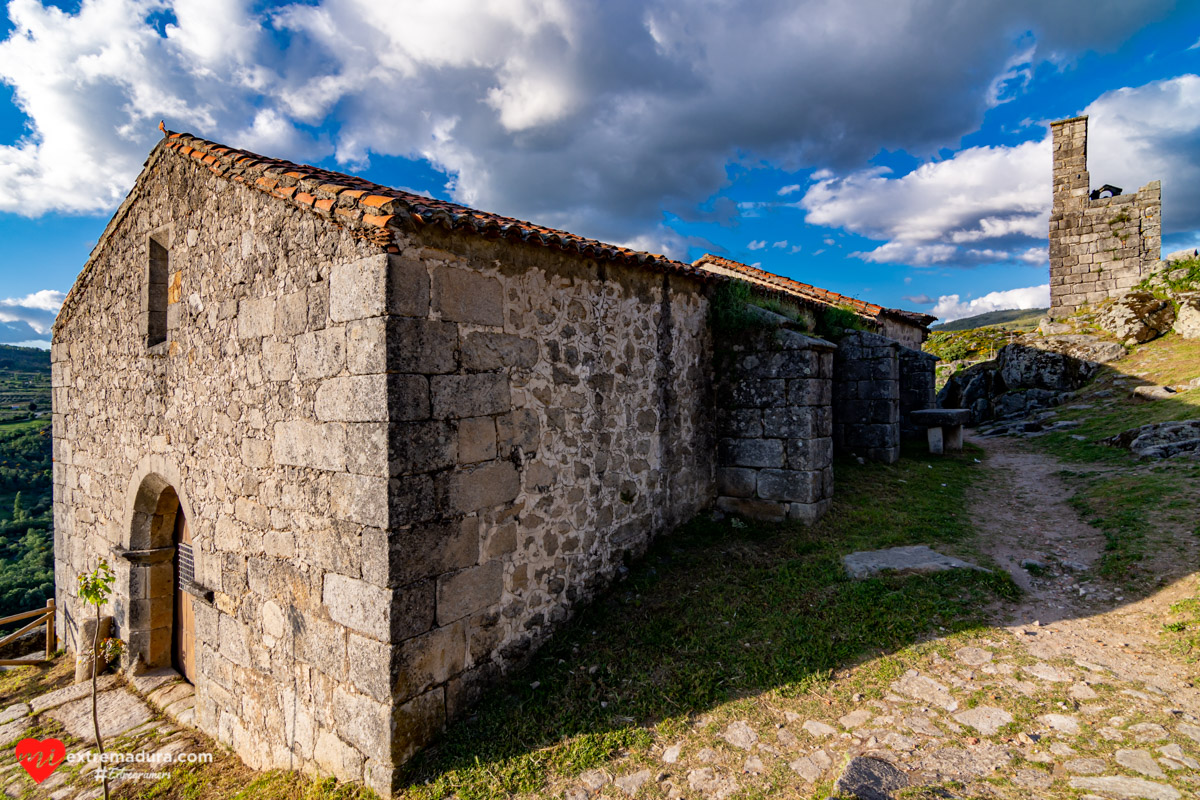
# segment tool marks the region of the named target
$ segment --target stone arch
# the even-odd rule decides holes
[[[138,662],[149,668],[172,666],[173,606],[177,583],[172,560],[175,550],[174,534],[177,515],[181,514],[193,520],[178,466],[162,456],[148,456],[141,461],[131,477],[127,493],[118,553],[120,563],[116,565],[117,581],[114,601],[114,620],[119,635],[127,642],[130,656],[127,662],[131,667]]]

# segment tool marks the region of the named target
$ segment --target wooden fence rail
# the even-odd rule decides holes
[[[32,618],[35,618],[19,630],[0,639],[1,648],[44,623],[46,628],[45,651],[45,660],[0,659],[0,666],[38,666],[48,664],[52,658],[56,648],[55,617],[56,606],[54,600],[46,600],[46,608],[21,613],[0,619],[0,625]]]

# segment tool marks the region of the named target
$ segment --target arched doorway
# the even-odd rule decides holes
[[[118,553],[128,564],[128,582],[123,585],[125,597],[114,604],[118,629],[128,644],[132,663],[138,659],[148,668],[172,667],[193,683],[197,672],[194,616],[195,568],[191,531],[183,503],[175,487],[156,472],[151,472],[131,486],[130,533],[127,548],[118,548]]]
[[[193,599],[188,590],[194,583],[194,565],[191,534],[185,514],[180,509],[175,515],[174,538],[175,552],[173,557],[174,587],[172,633],[172,666],[190,682],[194,682],[195,668],[195,629]]]

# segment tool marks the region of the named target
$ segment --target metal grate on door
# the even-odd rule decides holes
[[[177,585],[182,591],[194,583],[194,567],[193,554],[191,545],[185,544],[177,544],[177,569],[176,574]]]

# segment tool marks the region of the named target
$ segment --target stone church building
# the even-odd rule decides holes
[[[932,361],[911,356],[930,318],[873,308],[860,311],[868,328],[836,345],[786,324],[727,348],[714,341],[708,308],[715,289],[738,276],[634,251],[168,132],[106,229],[57,317],[53,341],[55,558],[60,631],[77,651],[81,609],[75,577],[107,558],[118,576],[110,611],[133,670],[173,667],[196,686],[195,725],[232,748],[252,767],[304,769],[364,782],[387,797],[402,764],[498,676],[515,665],[653,539],[710,506],[775,519],[815,520],[830,504],[835,442],[883,441],[871,457],[895,460],[905,386],[915,405],[932,405]],[[754,277],[760,287],[814,310],[841,301]]]

